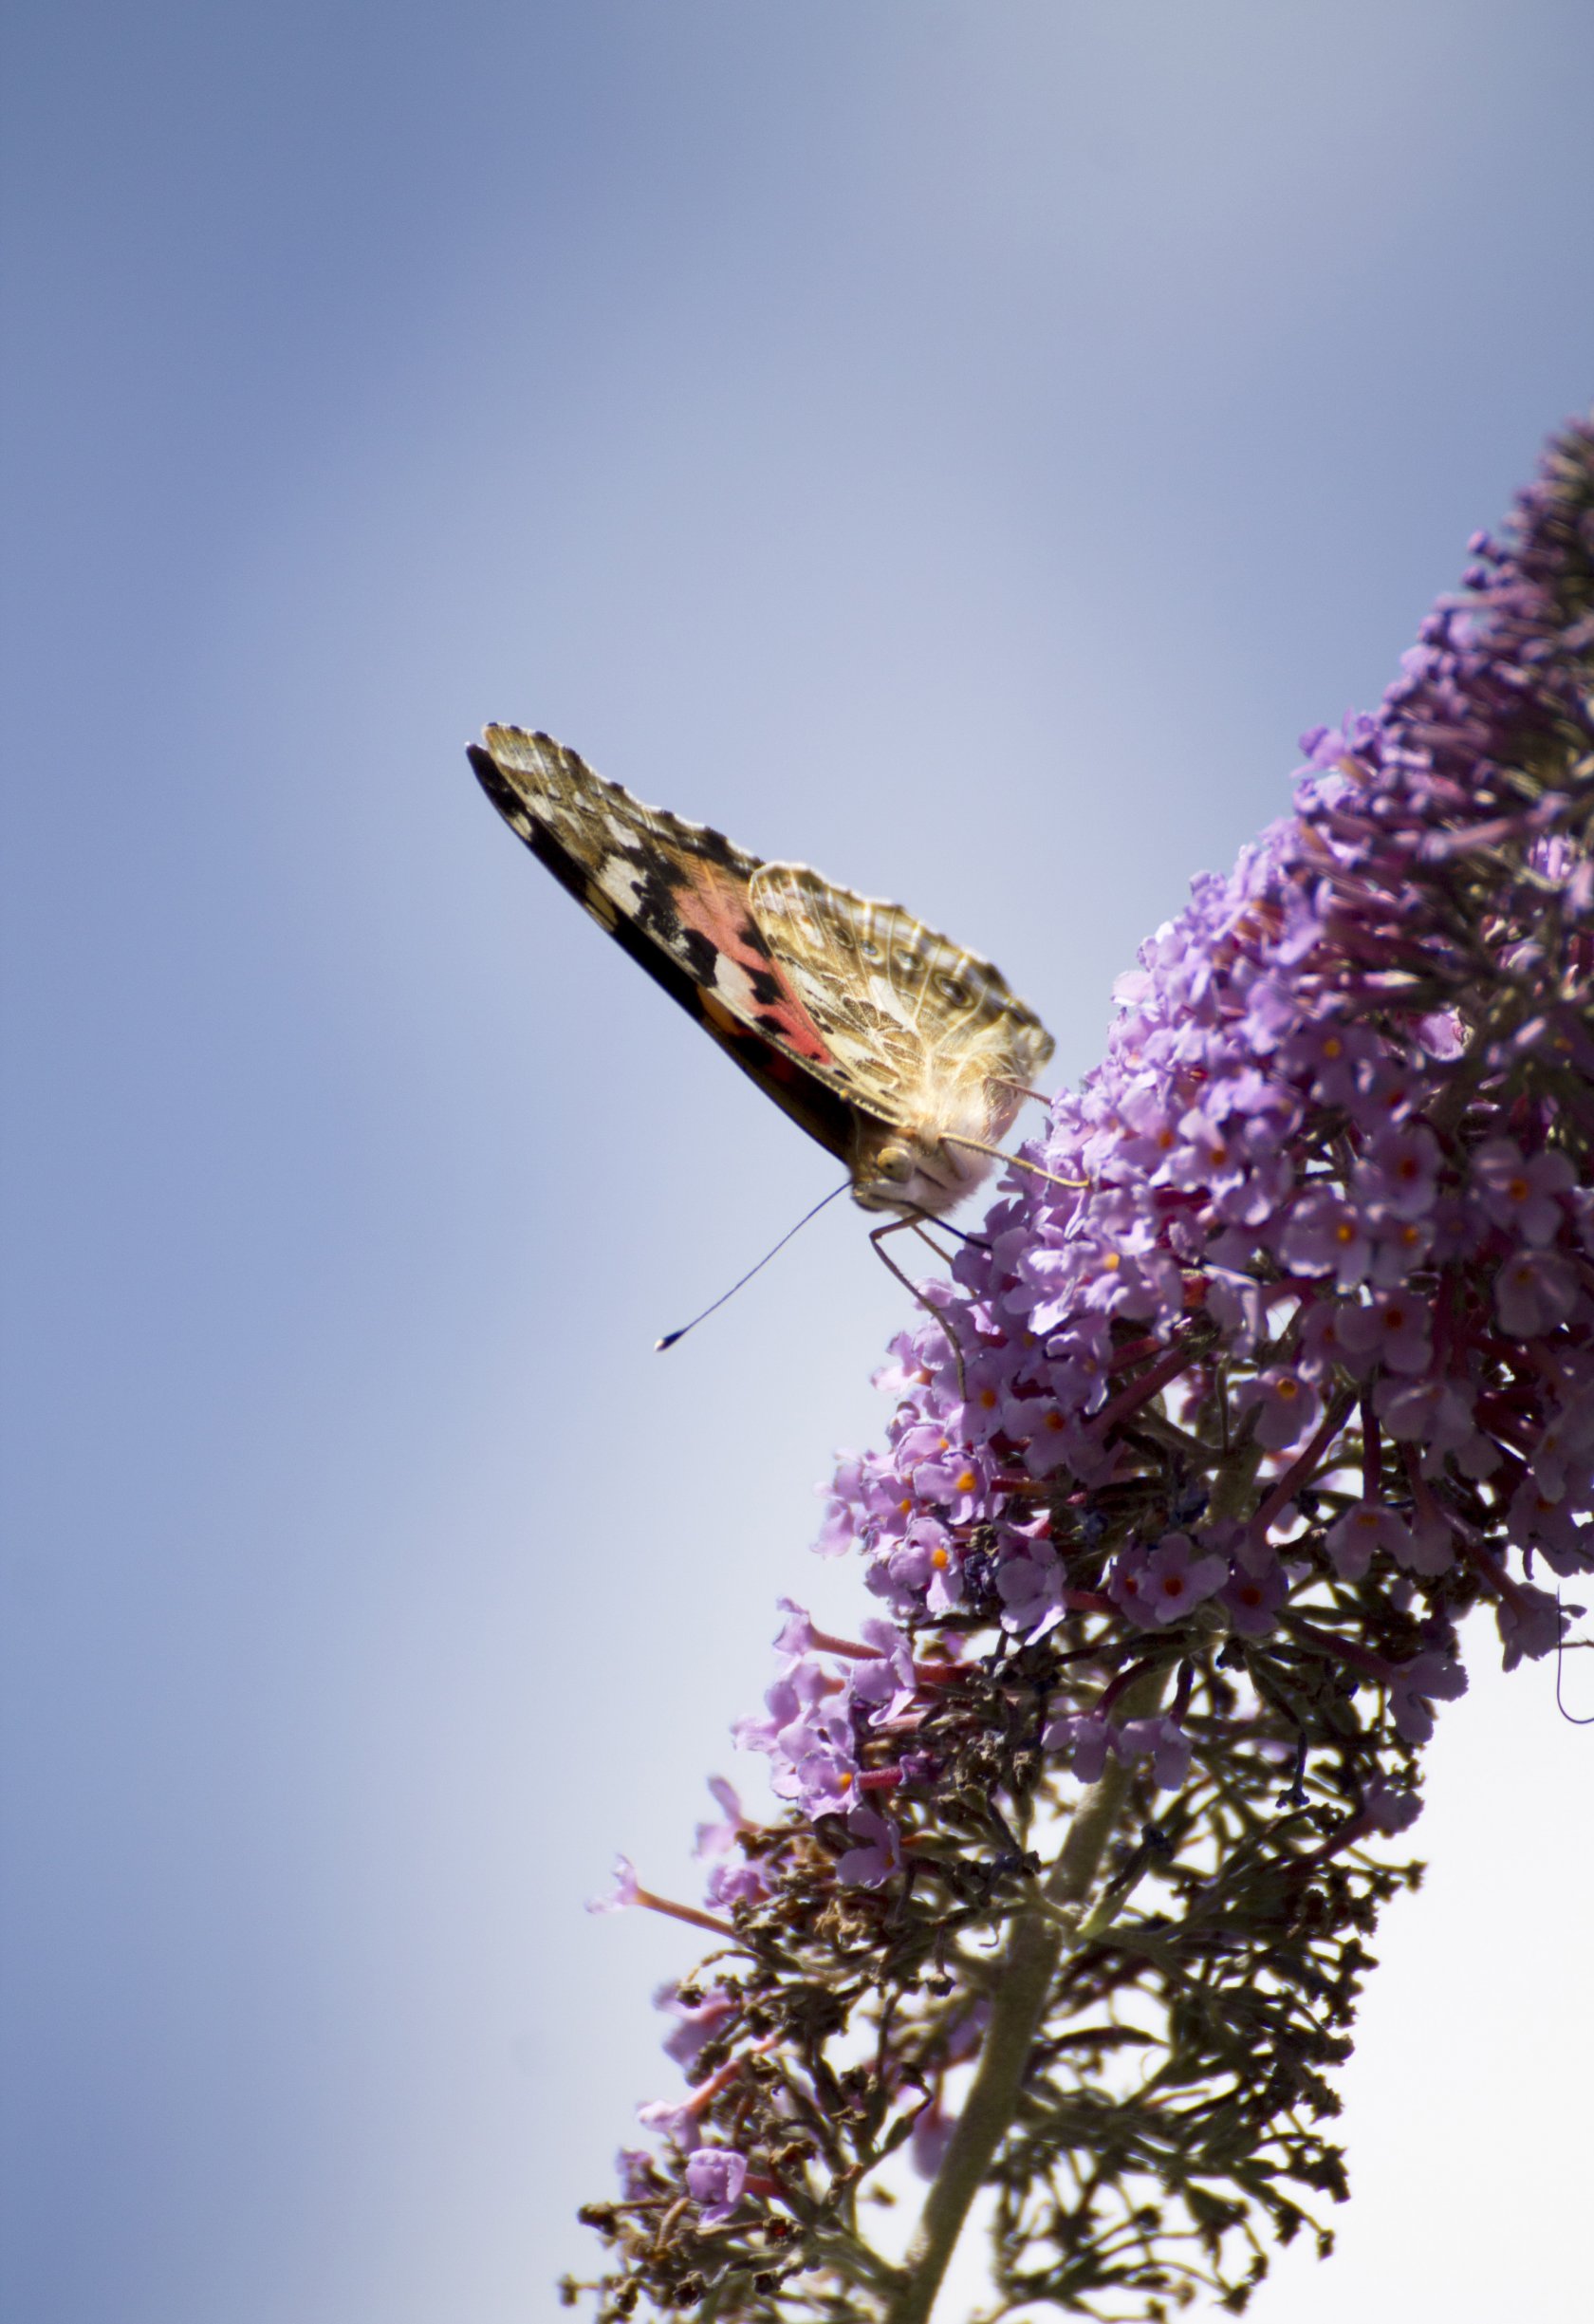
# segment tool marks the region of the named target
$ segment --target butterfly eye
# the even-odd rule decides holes
[[[947,974],[939,974],[936,979],[936,987],[942,998],[951,1005],[959,1006],[965,1003],[968,997],[967,988],[956,978]]]

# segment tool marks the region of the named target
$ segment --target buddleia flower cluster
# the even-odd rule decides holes
[[[1500,538],[1474,537],[1461,591],[1431,615],[1379,711],[1307,735],[1291,809],[1141,949],[1098,1071],[1052,1106],[1049,1125],[893,1349],[884,1449],[841,1462],[819,1547],[861,1557],[877,1612],[843,1640],[786,1607],[778,1678],[739,1739],[767,1757],[779,1812],[753,1815],[721,1784],[703,1906],[651,1898],[625,1867],[619,1894],[707,1925],[716,1942],[703,1967],[664,1995],[680,2090],[641,2110],[651,2139],[623,2155],[621,2194],[587,2210],[610,2255],[594,2295],[602,2317],[688,2310],[728,2324],[924,2318],[976,2195],[987,2195],[995,2308],[1154,2319],[1196,2299],[1243,2309],[1276,2240],[1316,2234],[1346,2182],[1328,2127],[1378,1908],[1418,1869],[1389,1852],[1420,1808],[1420,1752],[1492,1623],[1508,1667],[1561,1650],[1594,1557],[1594,428],[1576,423],[1555,441]],[[928,2184],[916,2224],[894,2225],[915,2168]]]

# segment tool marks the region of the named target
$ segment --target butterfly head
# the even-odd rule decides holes
[[[903,1216],[940,1216],[954,1208],[989,1172],[992,1162],[980,1153],[955,1151],[935,1137],[917,1137],[898,1127],[871,1126],[861,1133],[851,1161],[853,1199],[864,1210],[895,1212]]]

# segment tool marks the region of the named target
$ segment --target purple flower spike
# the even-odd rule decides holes
[[[1239,1392],[1239,1410],[1256,1408],[1256,1440],[1269,1449],[1277,1450],[1297,1444],[1309,1434],[1322,1415],[1322,1401],[1316,1385],[1304,1371],[1283,1367],[1271,1367],[1261,1372]]]
[[[623,1855],[617,1855],[615,1862],[615,1887],[606,1895],[589,1900],[585,1907],[589,1913],[600,1914],[622,1910],[636,1906],[639,1901],[638,1877],[632,1862]]]
[[[1213,1596],[1230,1579],[1230,1560],[1214,1553],[1202,1558],[1188,1534],[1165,1534],[1140,1568],[1136,1602],[1147,1622],[1178,1622],[1207,1596]]]
[[[1375,1552],[1381,1551],[1401,1564],[1410,1563],[1411,1531],[1394,1511],[1379,1503],[1362,1501],[1352,1505],[1327,1531],[1325,1546],[1337,1572],[1346,1581],[1360,1581],[1367,1571]]]
[[[1465,1692],[1468,1683],[1465,1672],[1450,1659],[1437,1653],[1424,1653],[1414,1658],[1391,1674],[1390,1690],[1391,1708],[1399,1733],[1410,1742],[1425,1742],[1432,1734],[1434,1722],[1433,1701],[1455,1699]]]
[[[837,1878],[844,1884],[873,1888],[880,1887],[901,1865],[900,1834],[897,1826],[888,1818],[870,1809],[856,1809],[847,1818],[847,1830],[859,1844],[842,1854],[837,1863]]]
[[[819,1547],[861,1558],[875,1617],[831,1637],[788,1602],[776,1680],[739,1738],[767,1758],[779,1810],[754,1820],[727,1788],[703,1840],[712,1914],[645,1897],[623,1862],[615,1897],[708,1923],[714,1953],[663,2000],[691,2095],[644,2110],[659,2153],[625,2161],[625,2202],[593,2211],[615,2254],[601,2317],[703,2307],[730,2324],[875,2312],[900,2259],[866,2246],[861,2200],[880,2158],[910,2143],[940,2203],[969,2199],[971,2140],[989,2135],[999,2286],[1043,2306],[1150,2319],[1198,2296],[1237,2311],[1255,2287],[1267,2231],[1288,2240],[1344,2175],[1324,2128],[1377,1912],[1406,1882],[1389,1846],[1414,1822],[1436,1708],[1466,1690],[1462,1650],[1490,1616],[1508,1667],[1553,1653],[1583,1609],[1557,1603],[1552,1583],[1594,1573],[1594,427],[1555,443],[1502,539],[1476,538],[1463,593],[1436,607],[1379,709],[1310,731],[1288,811],[1224,875],[1205,873],[1113,988],[1119,1008],[1101,1066],[1056,1098],[1017,1171],[891,1348],[882,1446],[837,1462]],[[1000,2122],[982,2110],[1003,2074],[1014,2094]]]
[[[1341,1344],[1363,1371],[1376,1366],[1392,1374],[1414,1375],[1426,1372],[1431,1363],[1431,1311],[1426,1299],[1411,1292],[1387,1292],[1377,1295],[1369,1305],[1347,1308],[1338,1321]]]
[[[707,2042],[714,2038],[736,2016],[739,2006],[734,1997],[722,1991],[713,1993],[701,2002],[691,2006],[682,2002],[668,1985],[656,1998],[657,2004],[677,2019],[676,2030],[664,2041],[664,2053],[684,2068],[691,2067]]]
[[[1371,1787],[1366,1796],[1364,1813],[1374,1828],[1386,1836],[1393,1836],[1411,1826],[1421,1813],[1422,1801],[1414,1792],[1380,1783]]]
[[[1221,1597],[1234,1630],[1243,1636],[1262,1637],[1274,1627],[1278,1612],[1288,1599],[1288,1588],[1285,1574],[1277,1567],[1261,1576],[1253,1575],[1236,1561]]]
[[[1193,1748],[1187,1736],[1173,1719],[1166,1716],[1126,1722],[1115,1740],[1115,1749],[1128,1764],[1142,1757],[1149,1758],[1158,1788],[1172,1791],[1181,1788],[1190,1769]]]
[[[1519,1584],[1509,1598],[1502,1598],[1496,1608],[1496,1621],[1504,1649],[1504,1667],[1510,1671],[1524,1658],[1537,1660],[1556,1650],[1571,1614],[1555,1598],[1529,1584]]]
[[[1046,1750],[1067,1754],[1073,1773],[1082,1783],[1092,1784],[1101,1779],[1113,1734],[1106,1719],[1073,1715],[1051,1720],[1044,1730],[1042,1739]]]
[[[1470,1176],[1487,1216],[1515,1240],[1537,1247],[1550,1243],[1559,1232],[1566,1216],[1565,1198],[1576,1184],[1576,1171],[1566,1154],[1553,1150],[1542,1151],[1529,1161],[1512,1139],[1498,1138],[1485,1142],[1473,1154]]]
[[[701,2224],[705,2227],[716,2226],[731,2219],[739,2205],[748,2174],[747,2158],[732,2149],[703,2147],[698,2148],[688,2160],[685,2173],[688,2191],[700,2207]]]
[[[1498,1272],[1493,1284],[1494,1308],[1501,1329],[1516,1338],[1537,1338],[1551,1332],[1571,1316],[1578,1300],[1578,1277],[1571,1259],[1555,1252],[1528,1248],[1516,1252]]]

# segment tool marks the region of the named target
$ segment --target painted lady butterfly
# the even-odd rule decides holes
[[[468,755],[483,789],[515,833],[648,974],[694,1015],[754,1082],[849,1169],[854,1199],[865,1209],[911,1219],[946,1213],[988,1175],[1029,1088],[1054,1048],[1050,1036],[991,964],[955,947],[896,905],[864,899],[799,865],[758,862],[714,830],[643,805],[546,735],[492,725]]]

